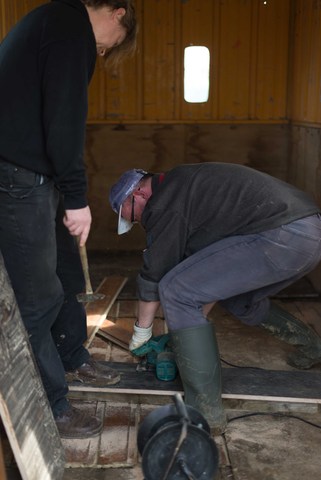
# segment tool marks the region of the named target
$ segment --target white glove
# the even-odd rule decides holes
[[[129,344],[129,350],[131,351],[137,348],[138,348],[147,342],[152,336],[152,332],[153,324],[149,327],[146,328],[137,326],[135,322],[134,327],[134,332],[132,336],[131,340]]]

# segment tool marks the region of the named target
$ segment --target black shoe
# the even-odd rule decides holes
[[[55,420],[59,433],[62,438],[86,438],[96,436],[100,434],[102,430],[103,426],[103,422],[96,417],[88,414],[71,406],[69,408],[56,416]]]
[[[67,372],[66,379],[68,383],[75,382],[81,382],[79,383],[100,387],[117,384],[120,380],[120,374],[115,370],[101,363],[97,362],[91,358],[75,370],[71,372]]]

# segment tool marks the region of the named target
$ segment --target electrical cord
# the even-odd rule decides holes
[[[249,417],[263,415],[261,416],[266,416],[283,417],[290,418],[301,421],[307,424],[316,428],[321,429],[321,425],[316,424],[314,423],[292,414],[289,414],[277,412],[273,413],[274,412],[252,412],[254,413],[250,413],[231,418],[226,422],[228,423],[245,418]],[[220,357],[221,362],[230,366],[234,368],[239,368],[252,369],[268,371],[265,369],[260,367],[244,366],[236,365],[229,362]]]
[[[245,414],[238,416],[237,416],[227,420],[228,424],[234,421],[254,416],[270,416],[286,418],[290,418],[301,421],[307,424],[316,428],[321,429],[321,425],[316,424],[307,420],[292,414],[281,413],[277,412],[254,412],[252,413]]]
[[[244,366],[236,365],[229,362],[225,360],[221,357],[220,358],[221,362],[226,364],[232,367],[237,368],[253,369],[262,370],[267,370],[265,369],[260,367]]]

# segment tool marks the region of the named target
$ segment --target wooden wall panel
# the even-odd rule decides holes
[[[311,11],[308,15],[311,24],[312,18],[312,5],[319,5],[320,0],[266,0],[260,0],[136,0],[137,14],[140,26],[137,52],[134,57],[125,61],[118,70],[106,72],[100,59],[89,90],[89,123],[152,122],[184,123],[189,122],[284,122],[286,111],[289,45],[289,7],[291,2],[298,2],[298,6],[311,3]],[[210,94],[208,102],[197,104],[189,104],[183,100],[183,66],[184,48],[192,44],[208,46],[211,54]],[[19,18],[36,6],[45,3],[45,0],[0,0],[1,27],[1,38]],[[310,53],[311,62],[317,50],[317,43]],[[312,32],[317,30],[317,20],[313,19]],[[309,108],[316,108],[310,99]],[[305,75],[301,81],[308,81]]]
[[[291,126],[292,141],[291,154],[291,167],[289,173],[289,180],[291,183],[308,192],[314,197],[321,207],[321,192],[320,188],[321,180],[321,129],[313,127],[303,126]]]
[[[0,41],[4,36],[15,23],[23,16],[28,12],[33,9],[46,2],[40,0],[0,0]]]
[[[289,31],[290,15],[290,1],[284,0],[278,2],[269,0],[265,5],[263,1],[240,1],[226,0],[221,2],[220,15],[219,70],[219,108],[218,119],[270,120],[285,119],[286,115]]]
[[[257,25],[257,46],[256,50],[257,60],[252,62],[256,69],[256,82],[253,82],[253,86],[256,87],[255,102],[255,114],[256,118],[269,120],[269,119],[286,118],[287,98],[288,64],[289,40],[290,16],[290,2],[282,0],[280,1],[267,1],[267,6],[263,2],[259,2],[259,7]],[[254,46],[254,42],[252,42],[252,49]]]
[[[143,120],[147,120],[151,118],[158,120],[174,119],[175,73],[175,3],[171,0],[163,0],[156,2],[152,1],[148,2],[144,1],[144,6],[142,24],[142,32],[143,38],[142,45],[143,65],[143,98],[141,99],[143,104]]]
[[[245,0],[237,2],[233,0],[225,0],[221,2],[220,11],[220,24],[219,63],[217,75],[219,75],[219,109],[218,118],[224,120],[245,119],[249,119],[249,104],[251,92],[254,93],[250,80],[251,56],[251,42],[252,14],[253,2],[249,0]]]
[[[117,250],[121,251],[140,250],[145,248],[146,240],[143,229],[136,225],[129,235],[116,235],[117,216],[111,209],[107,201],[109,189],[124,171],[133,168],[142,168],[151,172],[163,172],[183,163],[222,162],[243,164],[286,180],[288,173],[289,143],[289,125],[251,124],[230,125],[226,124],[135,124],[119,126],[111,125],[88,125],[85,155],[87,166],[89,191],[88,197],[93,219],[91,231],[88,241],[88,250]]]
[[[101,65],[100,74],[104,80],[105,90],[101,93],[105,96],[104,103],[104,117],[109,121],[113,122],[125,119],[134,121],[138,118],[142,118],[143,112],[143,97],[144,99],[143,88],[144,82],[142,76],[142,65],[143,55],[140,53],[144,51],[143,36],[141,33],[138,37],[137,54],[132,58],[125,61],[119,69],[116,70],[106,71]],[[138,19],[143,19],[143,0],[135,0]],[[139,31],[143,31],[141,26]]]
[[[321,123],[321,54],[321,0],[268,0],[267,5],[261,0],[190,0],[186,2],[178,0],[136,0],[140,29],[137,53],[134,58],[126,61],[117,72],[106,72],[101,61],[97,61],[97,68],[90,87],[89,108],[89,123],[128,121],[132,122],[155,121],[183,122],[190,121],[276,121],[286,118],[287,91],[291,93],[288,115],[294,122]],[[193,43],[208,46],[211,51],[211,86],[209,102],[205,104],[188,104],[183,99],[183,57],[184,47]],[[0,34],[1,38],[25,13],[42,4],[44,0],[0,0]],[[291,69],[288,73],[290,3],[294,10],[291,43]]]
[[[321,0],[295,0],[294,16],[293,51],[291,78],[291,111],[289,112],[291,119],[295,122],[312,123],[321,124],[321,54]]]

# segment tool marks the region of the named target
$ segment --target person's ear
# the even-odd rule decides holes
[[[126,14],[126,10],[123,8],[119,8],[114,10],[113,9],[112,15],[114,20],[120,21],[122,17]]]
[[[134,189],[133,196],[136,197],[142,197],[143,199],[147,199],[148,197],[148,193],[144,186],[139,186],[135,191]]]

